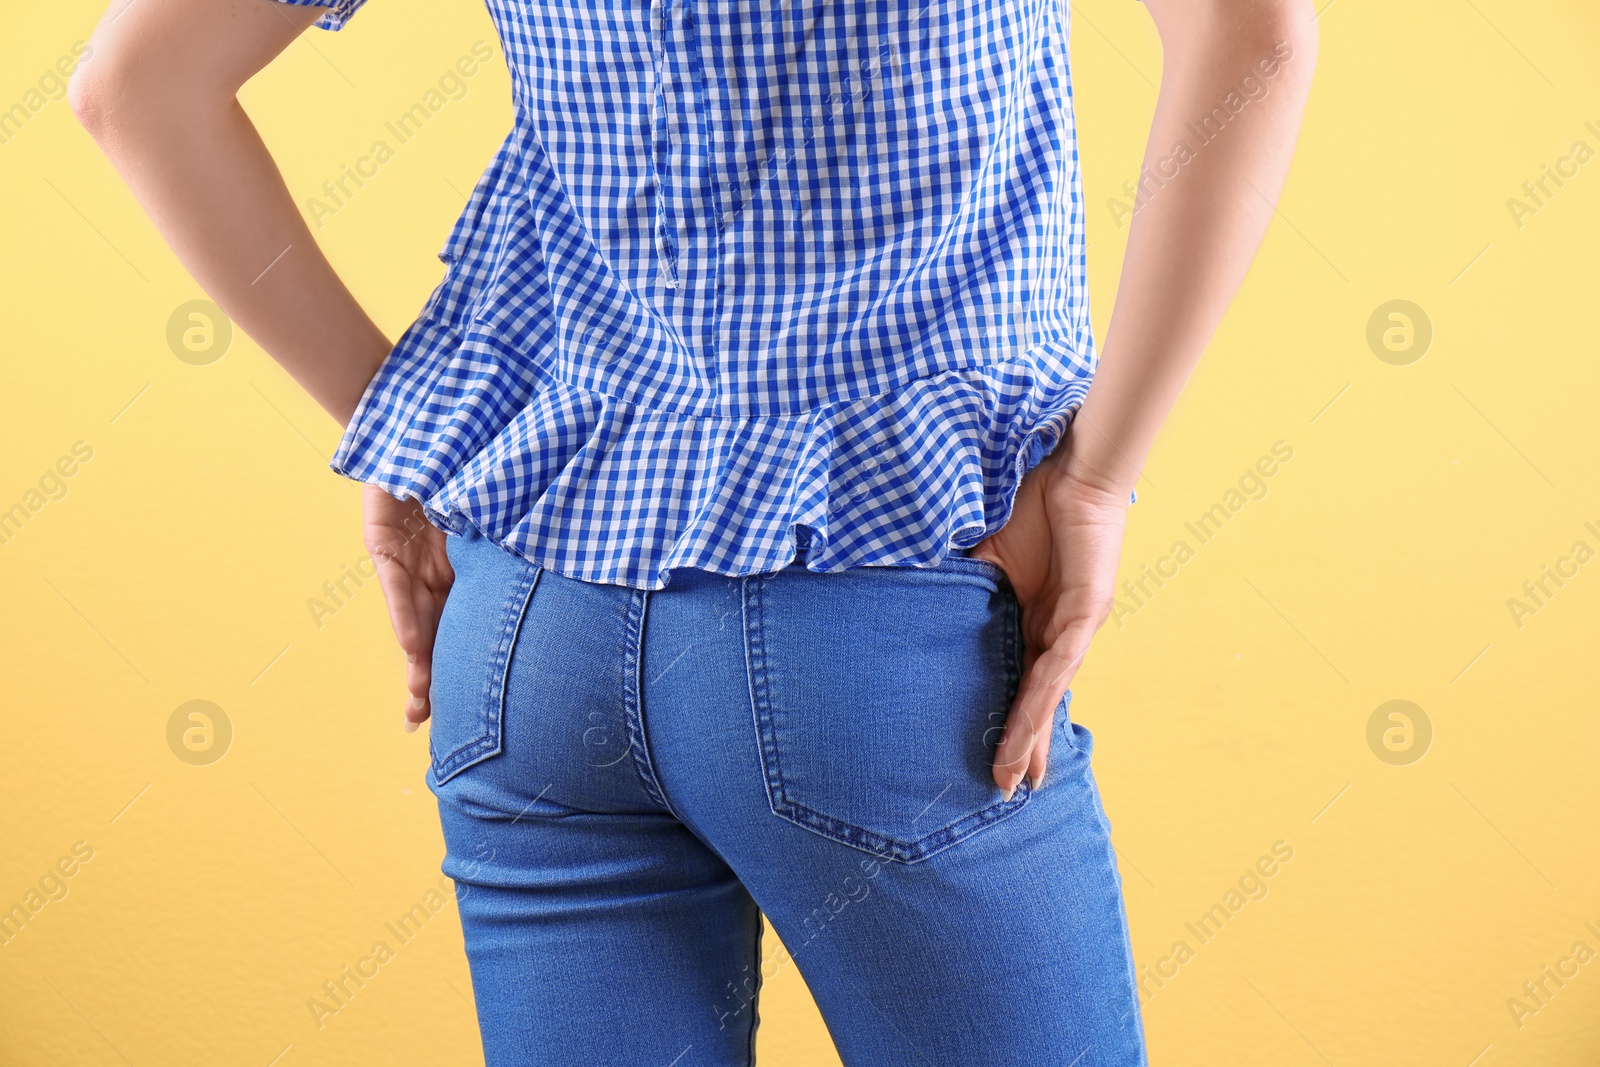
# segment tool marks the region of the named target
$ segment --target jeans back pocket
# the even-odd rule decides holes
[[[431,785],[437,787],[471,766],[500,753],[502,747],[506,683],[511,654],[542,568],[479,536],[450,535],[446,548],[456,576],[444,605],[434,645],[430,697],[432,709],[429,740]]]
[[[809,830],[889,860],[914,864],[1021,810],[1032,793],[1025,779],[1007,801],[992,778],[993,756],[1020,679],[1018,605],[1007,584],[971,560],[959,559],[938,568],[870,567],[823,574],[796,568],[745,582],[745,613],[755,725],[769,803],[774,814]]]

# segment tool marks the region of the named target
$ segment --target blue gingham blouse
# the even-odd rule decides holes
[[[1083,214],[1068,68],[1066,0],[816,0],[795,6],[744,0],[486,0],[511,74],[516,120],[438,254],[448,271],[370,383],[330,465],[337,473],[418,501],[441,528],[478,531],[503,547],[572,578],[658,590],[680,566],[736,575],[776,571],[794,560],[799,528],[809,540],[806,567],[829,572],[862,565],[932,565],[1003,526],[1019,479],[1057,445],[1087,390],[1098,359],[1088,317]],[[315,25],[339,30],[365,0],[284,0],[327,9]]]

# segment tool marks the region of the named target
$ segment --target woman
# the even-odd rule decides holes
[[[846,1064],[1140,1064],[1146,1057],[1120,883],[1089,761],[1092,737],[1067,717],[1068,687],[1109,607],[1130,496],[1150,444],[1252,260],[1285,177],[1314,64],[1317,34],[1305,0],[1148,0],[1166,56],[1143,172],[1112,213],[1132,228],[1103,359],[1088,324],[1081,201],[1062,0],[869,5],[822,0],[800,10],[737,0],[489,3],[513,81],[517,121],[439,253],[450,269],[417,320],[392,347],[325,261],[234,92],[306,28],[340,29],[364,0],[136,0],[112,5],[71,85],[72,105],[193,275],[346,429],[332,467],[366,486],[366,534],[408,663],[408,729],[431,717],[429,786],[437,793],[489,1064],[745,1064],[753,1059],[760,978],[786,961],[759,946],[763,911],[802,970]]]

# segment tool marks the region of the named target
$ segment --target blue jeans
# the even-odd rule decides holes
[[[1046,782],[1004,800],[991,775],[991,759],[1022,668],[1017,599],[998,566],[957,553],[936,568],[868,567],[816,575],[797,562],[778,573],[738,578],[680,569],[659,592],[589,583],[554,574],[468,532],[447,541],[456,576],[435,644],[429,782],[439,805],[489,1067],[741,1067],[753,1063],[759,985],[783,966],[798,966],[847,1067],[962,1067],[1013,1062],[1038,1067],[1129,1067],[1146,1063],[1121,883],[1090,764],[1091,734],[1058,709]],[[763,912],[784,944],[761,946]]]

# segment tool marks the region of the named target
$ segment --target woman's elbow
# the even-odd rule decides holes
[[[103,47],[75,70],[68,83],[68,103],[81,126],[98,142],[149,126],[188,121],[213,104],[226,104],[234,95],[199,78],[182,74],[184,67],[163,56]]]
[[[1168,55],[1185,62],[1223,56],[1236,63],[1240,54],[1251,57],[1250,62],[1287,69],[1291,74],[1308,80],[1315,66],[1318,47],[1318,25],[1313,0],[1145,0]]]
[[[153,108],[143,99],[152,95],[149,77],[141,77],[140,62],[103,46],[76,68],[68,83],[68,103],[80,124],[98,143]]]
[[[1277,61],[1290,78],[1308,81],[1315,68],[1319,39],[1316,11],[1311,0],[1235,0],[1229,7],[1233,16],[1233,32],[1250,41],[1255,50]]]
[[[68,80],[67,97],[70,108],[80,124],[97,142],[110,131],[118,92],[115,78],[107,73],[104,57],[94,57],[89,61],[80,64]]]
[[[1282,50],[1291,57],[1285,63],[1293,63],[1301,77],[1309,79],[1316,66],[1319,42],[1317,14],[1309,0],[1269,0],[1265,21],[1274,48]]]

